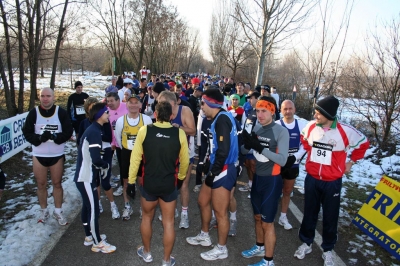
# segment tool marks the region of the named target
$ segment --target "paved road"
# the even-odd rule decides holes
[[[145,265],[160,265],[163,253],[162,244],[162,223],[157,219],[158,211],[153,223],[152,254],[154,259],[152,263],[146,263],[136,255],[136,248],[141,245],[139,210],[139,203],[136,199],[133,205],[134,211],[130,221],[112,220],[110,206],[104,194],[102,198],[104,210],[100,217],[100,233],[107,235],[108,242],[116,246],[118,250],[111,254],[95,253],[83,245],[84,234],[79,215],[67,226],[64,233],[55,244],[47,246],[31,264],[36,265]],[[229,237],[227,245],[229,252],[229,257],[224,260],[209,262],[202,260],[199,254],[211,248],[192,246],[186,243],[185,238],[189,236],[194,236],[200,232],[200,214],[197,204],[197,194],[191,191],[189,211],[190,223],[189,229],[178,229],[179,218],[175,221],[176,227],[176,241],[172,255],[176,258],[177,265],[245,265],[259,261],[260,257],[246,259],[241,256],[241,252],[255,244],[255,238],[253,216],[250,201],[247,197],[247,193],[236,191],[235,195],[237,200],[238,210],[237,216],[238,222],[237,237]],[[296,217],[301,215],[303,196],[297,192],[292,199],[295,204],[292,209],[297,205],[299,210],[287,214],[294,228],[288,231],[284,230],[276,221],[277,243],[274,259],[276,265],[323,265],[322,252],[317,244],[313,244],[313,252],[303,260],[299,260],[293,257],[294,252],[300,244],[297,234],[300,223]],[[339,239],[337,251],[340,256],[349,257],[347,250],[348,243],[344,240]],[[217,238],[217,232],[214,228],[210,233],[214,245]],[[123,201],[122,196],[115,199],[117,204],[122,211]],[[190,188],[193,188],[195,182],[193,174],[190,181]],[[238,182],[247,180],[246,174],[243,173]],[[361,260],[357,265],[363,265]],[[343,265],[339,261],[338,265]]]

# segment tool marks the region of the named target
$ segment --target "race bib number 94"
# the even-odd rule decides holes
[[[311,153],[311,158],[309,159],[313,162],[314,162],[326,165],[331,165],[331,164],[333,145],[317,142],[313,142]]]

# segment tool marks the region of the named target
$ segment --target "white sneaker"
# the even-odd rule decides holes
[[[238,188],[239,191],[244,192],[250,192],[251,191],[251,187],[247,184],[243,186]]]
[[[193,237],[187,237],[186,239],[187,243],[191,244],[192,245],[211,246],[211,243],[212,245],[211,239],[209,235],[202,235],[200,232],[197,236]]]
[[[194,189],[193,187],[193,192],[198,193],[200,191],[201,187],[201,185],[195,185]]]
[[[85,246],[89,246],[93,244],[93,237],[91,234],[90,236],[86,236],[84,240],[84,244]],[[106,239],[106,235],[105,234],[101,234],[100,236],[101,240],[105,240]]]
[[[181,214],[181,218],[179,226],[179,228],[183,228],[185,229],[189,228],[189,223],[188,214]]]
[[[327,251],[322,254],[322,258],[324,259],[324,266],[334,266],[334,256],[332,252],[331,251]]]
[[[122,219],[125,220],[129,220],[130,218],[130,216],[133,212],[132,208],[130,206],[129,208],[125,207],[122,215]]]
[[[98,245],[93,244],[92,248],[90,249],[94,252],[111,253],[115,251],[116,249],[116,247],[106,242],[106,240],[102,240]]]
[[[137,250],[137,252],[138,256],[139,256],[146,262],[152,262],[153,260],[153,258],[150,252],[149,253],[145,253],[144,250],[144,246],[140,246]]]
[[[288,221],[287,216],[283,216],[282,218],[282,215],[279,219],[278,224],[279,222],[279,225],[283,226],[285,230],[289,230],[293,228],[291,224]]]
[[[121,196],[123,193],[123,187],[121,186],[119,187],[118,188],[115,192],[114,190],[113,194],[115,196]]]
[[[45,209],[40,209],[39,212],[39,216],[38,223],[45,223],[49,217],[50,216],[49,214],[49,210],[48,212],[47,208]]]
[[[118,207],[116,205],[112,205],[114,206],[111,206],[112,215],[112,219],[118,219],[120,218],[120,214],[118,210]]]
[[[53,212],[53,218],[55,218],[61,226],[62,225],[67,225],[68,223],[66,219],[64,217],[61,211],[61,213],[60,214],[55,213],[57,212]]]
[[[251,194],[249,193],[247,197],[249,199],[251,199]]]
[[[299,259],[304,259],[305,255],[306,255],[312,252],[312,245],[309,246],[305,243],[304,243],[300,246],[299,246],[294,255],[294,257],[295,257]]]
[[[212,250],[205,252],[201,253],[200,256],[205,260],[210,261],[220,259],[224,259],[228,257],[228,251],[226,247],[223,249],[222,250],[216,245]]]
[[[99,200],[99,212],[102,213],[103,213],[104,210],[101,202]]]

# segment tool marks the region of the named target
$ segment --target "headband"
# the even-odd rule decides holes
[[[256,109],[262,108],[266,109],[272,113],[270,114],[275,114],[275,105],[272,103],[268,101],[264,100],[258,100],[256,104]]]
[[[95,122],[97,120],[109,109],[105,106],[95,114],[93,119],[94,119]]]
[[[222,108],[223,104],[223,102],[218,102],[218,101],[214,99],[204,95],[202,98],[203,101],[211,108]]]

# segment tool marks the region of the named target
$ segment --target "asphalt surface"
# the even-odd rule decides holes
[[[149,263],[144,262],[136,253],[137,248],[141,245],[139,210],[139,199],[132,204],[134,211],[129,221],[111,219],[110,203],[102,192],[102,203],[104,211],[100,216],[100,234],[107,234],[107,241],[118,248],[112,254],[93,253],[90,248],[83,245],[85,235],[80,219],[79,210],[75,211],[78,215],[64,228],[64,234],[55,237],[54,243],[50,243],[30,264],[33,265],[161,265],[163,254],[162,237],[163,231],[162,224],[158,219],[159,210],[157,210],[153,223],[153,235],[151,247],[151,252],[153,256],[153,262]],[[190,198],[189,211],[190,227],[186,229],[178,229],[179,218],[175,219],[176,239],[172,254],[176,259],[176,265],[247,265],[260,261],[261,257],[246,259],[241,256],[242,251],[249,248],[255,244],[255,238],[253,214],[250,201],[247,197],[248,193],[235,190],[235,195],[237,202],[237,217],[238,223],[237,236],[228,238],[227,244],[229,255],[227,259],[215,261],[205,261],[200,257],[200,253],[211,249],[210,247],[192,246],[186,243],[185,237],[197,235],[200,231],[200,212],[196,202],[198,194],[190,190]],[[275,225],[277,241],[274,257],[275,265],[323,265],[322,252],[317,244],[313,243],[313,252],[300,261],[292,255],[301,243],[297,236],[300,223],[292,211],[288,211],[288,218],[293,226],[293,230],[285,230],[277,223],[280,212],[279,206]],[[346,250],[348,243],[345,239],[338,239],[336,251],[343,261],[348,261],[349,254]],[[303,195],[296,190],[295,191],[292,201],[301,212],[303,208]],[[213,244],[217,244],[217,229],[212,229],[210,233]],[[116,202],[122,216],[123,202],[123,197],[116,197]],[[247,176],[244,170],[238,181],[238,186],[247,180]],[[189,187],[193,190],[196,175],[192,174]],[[357,265],[366,265],[361,259]],[[345,265],[339,261],[336,265]],[[180,202],[178,201],[178,210],[180,210]]]

